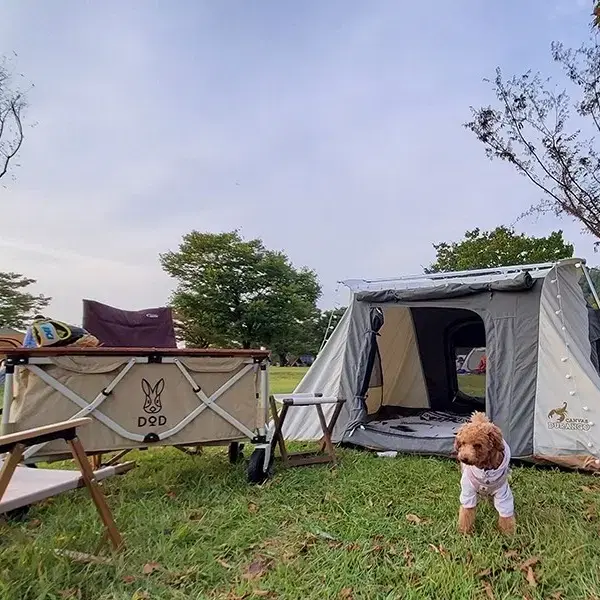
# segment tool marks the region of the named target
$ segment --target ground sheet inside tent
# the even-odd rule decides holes
[[[369,429],[390,435],[396,435],[421,438],[453,438],[462,424],[468,421],[469,415],[461,415],[445,411],[441,411],[410,409],[400,409],[393,418],[371,420],[367,425]]]

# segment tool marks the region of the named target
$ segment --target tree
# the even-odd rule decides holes
[[[314,355],[318,353],[324,340],[329,337],[346,311],[346,307],[340,307],[338,308],[319,311],[314,322],[312,343],[307,351]]]
[[[496,106],[471,108],[472,120],[464,124],[484,145],[489,158],[507,161],[541,191],[541,200],[526,210],[522,216],[535,212],[553,212],[558,215],[566,215],[581,223],[584,229],[600,240],[600,157],[592,132],[600,132],[600,49],[593,35],[591,41],[577,50],[567,49],[560,43],[552,43],[551,50],[553,60],[561,66],[578,99],[573,103],[565,90],[557,90],[549,80],[531,72],[505,80],[499,68],[491,85],[497,100]],[[582,130],[590,131],[590,135],[583,135]]]
[[[444,242],[434,245],[436,252],[436,262],[426,269],[428,273],[456,271],[548,262],[552,262],[573,256],[574,247],[563,239],[562,231],[552,232],[548,237],[535,237],[517,233],[511,228],[502,226],[490,231],[483,231],[476,229],[466,232],[464,239],[458,242]]]
[[[35,313],[40,311],[50,303],[51,298],[41,295],[34,295],[24,290],[36,282],[36,280],[28,278],[20,274],[11,272],[0,272],[0,327],[12,327],[18,329],[24,329]]]
[[[21,147],[24,137],[22,120],[24,111],[27,105],[24,92],[14,88],[12,75],[7,66],[7,62],[5,59],[0,65],[0,179],[7,174],[11,163],[16,156]]]
[[[243,240],[237,231],[215,234],[193,231],[183,237],[178,251],[160,254],[160,261],[164,270],[178,282],[172,298],[172,303],[183,337],[188,344],[194,346],[230,346],[246,348],[264,346],[281,355],[293,351],[314,317],[315,305],[321,291],[314,272],[307,269],[295,269],[284,254],[266,249],[260,239]]]
[[[593,294],[585,276],[586,275],[582,275],[580,279],[579,283],[583,291],[585,299],[588,305],[592,306],[594,308],[598,309],[598,307]],[[592,267],[589,270],[589,274],[595,289],[597,293],[600,293],[600,269]]]

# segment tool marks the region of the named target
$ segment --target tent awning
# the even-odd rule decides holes
[[[486,282],[460,283],[448,281],[436,286],[408,289],[389,289],[357,292],[356,299],[361,302],[382,303],[391,303],[436,300],[461,297],[488,292],[509,292],[526,291],[532,288],[535,281],[528,272],[515,273],[512,277]]]

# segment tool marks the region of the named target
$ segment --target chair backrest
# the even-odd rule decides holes
[[[157,348],[177,348],[172,312],[169,307],[151,308],[135,311],[123,310],[90,300],[83,300],[83,328],[100,340],[103,346],[110,347]]]

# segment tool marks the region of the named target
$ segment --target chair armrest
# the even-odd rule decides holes
[[[81,426],[91,423],[92,419],[88,417],[80,418],[61,422],[0,436],[0,454],[12,450],[18,443],[27,447],[42,443],[59,439],[71,440],[76,436],[76,429]]]

